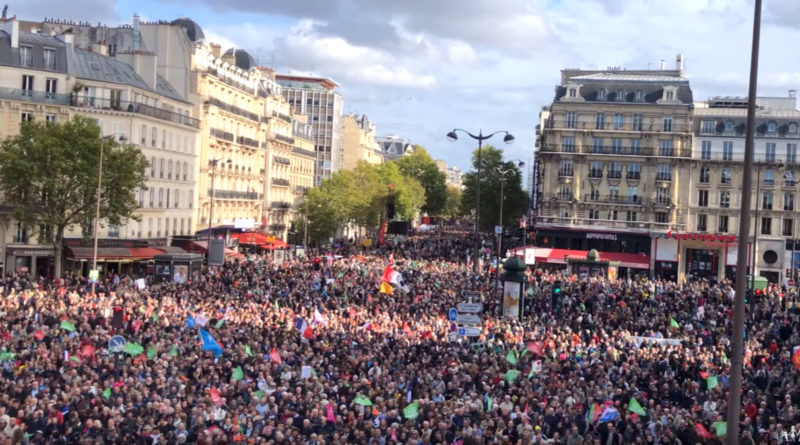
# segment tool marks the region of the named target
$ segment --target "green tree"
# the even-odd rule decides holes
[[[417,216],[420,210],[424,205],[426,201],[425,188],[413,177],[405,176],[396,163],[389,162],[381,165],[378,169],[378,174],[382,180],[383,186],[377,192],[375,198],[380,204],[381,212],[387,199],[391,196],[394,198],[396,215],[401,219],[410,220]]]
[[[461,210],[462,192],[460,188],[455,186],[448,186],[446,190],[446,198],[445,205],[440,215],[446,218],[454,218],[461,214]]]
[[[430,215],[440,215],[445,207],[447,198],[446,175],[439,170],[434,160],[424,147],[415,144],[413,154],[402,157],[395,161],[404,175],[414,178],[422,185],[425,191],[426,202],[422,207],[421,211],[426,212]]]
[[[334,236],[339,218],[341,209],[337,208],[336,202],[332,201],[328,193],[330,186],[325,188],[319,187],[310,189],[305,194],[303,203],[298,206],[296,228],[298,235],[301,240],[307,234],[309,242],[316,244],[324,243],[329,238]],[[308,226],[307,233],[305,229],[306,223]]]
[[[488,145],[483,147],[481,155],[480,190],[481,197],[480,208],[480,230],[485,231],[490,231],[492,227],[498,224],[499,220],[501,181],[501,175],[498,170],[512,170],[512,173],[506,175],[505,183],[503,187],[503,225],[506,226],[519,221],[524,212],[527,205],[527,195],[522,187],[522,173],[514,162],[503,162],[503,151]],[[477,165],[477,149],[473,154],[472,166],[474,170],[464,175],[464,189],[461,208],[465,214],[471,214],[476,205]]]
[[[13,209],[13,217],[28,228],[41,242],[52,243],[55,249],[55,273],[60,276],[62,267],[63,236],[66,228],[73,225],[91,227],[95,214],[100,156],[102,146],[104,169],[101,187],[100,214],[107,224],[120,225],[133,217],[138,206],[135,191],[145,188],[148,161],[134,145],[118,143],[113,137],[102,137],[98,126],[88,118],[76,116],[72,120],[57,124],[38,122],[23,123],[19,134],[0,141],[0,191],[6,204]]]

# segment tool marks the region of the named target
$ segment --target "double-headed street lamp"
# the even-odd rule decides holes
[[[208,230],[207,239],[207,254],[210,254],[211,241],[212,235],[212,228],[214,204],[215,186],[214,188],[215,171],[218,164],[224,160],[221,159],[213,159],[209,161],[209,173],[211,177],[210,203],[209,212]],[[232,163],[232,161],[229,159],[224,161],[229,167]]]
[[[484,136],[481,129],[477,136],[463,129],[455,129],[447,134],[447,138],[452,142],[458,140],[457,132],[461,132],[478,141],[477,175],[476,186],[476,199],[474,225],[474,233],[475,239],[473,265],[473,269],[474,273],[478,274],[478,265],[480,253],[479,219],[480,205],[480,186],[481,164],[481,154],[484,141],[488,140],[498,133],[505,133],[503,140],[506,144],[514,143],[515,137],[507,131],[497,131]]]
[[[496,167],[495,170],[500,176],[500,183],[501,187],[500,192],[499,220],[498,225],[501,229],[498,235],[497,246],[497,265],[495,269],[496,273],[496,284],[499,288],[500,278],[500,266],[502,249],[503,231],[503,213],[504,191],[504,184],[508,176],[516,172],[518,167],[524,166],[524,162],[515,158],[513,161],[517,162],[517,167],[513,166],[505,169],[501,166]]]
[[[100,142],[100,151],[98,173],[98,183],[96,193],[96,211],[93,230],[93,260],[92,273],[96,276],[90,277],[91,285],[91,292],[93,296],[95,292],[96,283],[99,278],[99,272],[97,268],[98,250],[98,230],[100,218],[100,214],[102,187],[103,164],[104,154],[104,149],[107,138],[103,137]],[[123,134],[119,138],[119,142],[123,143],[127,141],[127,139]],[[112,138],[114,136],[108,136]]]

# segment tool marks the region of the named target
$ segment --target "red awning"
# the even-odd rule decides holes
[[[156,255],[165,253],[165,251],[157,248],[148,247],[142,248],[112,247],[99,247],[97,251],[97,258],[106,261],[134,261],[151,259]],[[94,258],[94,251],[92,247],[67,247],[67,257],[76,260],[87,260]]]
[[[556,264],[566,264],[566,259],[585,259],[588,253],[587,251],[566,249],[536,248],[536,261],[545,263]],[[645,254],[617,253],[618,252],[598,252],[600,260],[615,262],[619,262],[619,266],[623,267],[641,269],[650,269],[650,257]]]
[[[272,248],[280,248],[278,249],[290,247],[289,246],[289,245],[285,242],[279,239],[274,239],[276,240],[270,241]]]
[[[207,249],[207,241],[190,241],[188,246],[192,252],[202,253],[206,253]],[[226,247],[224,250],[225,258],[231,258],[244,259],[244,255],[238,252],[233,250]]]
[[[256,245],[261,246],[269,243],[266,236],[262,234],[255,232],[245,232],[241,233],[235,233],[231,234],[231,238],[238,239],[240,244]]]

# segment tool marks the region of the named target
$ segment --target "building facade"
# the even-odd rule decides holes
[[[538,132],[536,159],[542,195],[538,197],[536,225],[537,246],[559,249],[590,250],[643,255],[634,267],[648,269],[653,240],[671,231],[683,231],[686,227],[686,214],[692,145],[692,92],[679,63],[675,70],[649,70],[639,71],[612,69],[601,71],[563,70],[553,103],[542,112],[546,115]]]
[[[733,278],[736,272],[737,242],[743,165],[747,98],[722,97],[695,104],[694,114],[692,166],[689,181],[687,233],[704,235],[688,237],[674,235],[659,241],[656,261],[675,263],[679,276],[691,275],[713,278]],[[786,98],[757,98],[754,152],[755,169],[753,173],[752,208],[750,223],[751,233],[748,237],[748,268],[752,269],[755,258],[755,273],[777,283],[794,276],[793,271],[798,268],[797,217],[796,197],[800,165],[797,158],[797,147],[800,142],[800,113],[796,108],[795,94],[792,90]]]
[[[396,135],[390,135],[386,136],[375,137],[379,146],[385,161],[392,161],[398,159],[403,156],[409,155],[413,153],[413,146],[409,140]]]
[[[319,185],[322,181],[341,169],[344,161],[343,142],[344,119],[343,110],[343,99],[337,89],[339,85],[331,79],[308,76],[278,74],[275,79],[282,88],[282,93],[291,106],[294,113],[308,116],[307,122],[311,125],[315,146],[316,157],[315,174],[315,185]]]
[[[303,203],[304,195],[314,185],[314,168],[316,161],[316,154],[314,150],[314,143],[311,125],[306,122],[307,116],[301,115],[294,115],[295,119],[293,122],[293,137],[295,143],[292,152],[290,185],[292,192],[292,205],[290,211],[290,222],[297,222],[305,216],[298,214],[298,207]]]
[[[355,115],[346,115],[344,119],[343,157],[342,170],[349,170],[355,168],[359,161],[364,161],[370,164],[382,164],[384,159],[375,139],[375,126],[364,114],[360,117]]]
[[[103,135],[139,147],[149,161],[147,190],[138,191],[139,207],[136,213],[138,221],[132,220],[120,228],[100,222],[98,237],[111,240],[134,240],[152,245],[167,245],[171,236],[193,234],[196,179],[196,144],[200,121],[193,116],[193,106],[163,78],[157,75],[152,54],[144,52],[119,51],[116,58],[107,57],[101,47],[94,52],[75,46],[73,34],[50,35],[40,33],[40,28],[25,26],[32,32],[20,31],[18,21],[10,20],[2,23],[0,57],[4,62],[0,67],[0,87],[4,93],[0,102],[3,112],[0,121],[0,136],[5,137],[18,133],[21,121],[32,120],[60,122],[79,114],[97,121]],[[50,275],[54,251],[52,246],[39,244],[26,227],[9,219],[6,213],[0,235],[6,272],[27,272],[39,275]],[[87,259],[79,245],[67,250],[67,258],[79,263]],[[64,237],[80,240],[90,228],[69,227]],[[80,268],[81,264],[73,264],[73,268]]]

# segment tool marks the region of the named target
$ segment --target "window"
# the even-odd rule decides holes
[[[788,237],[792,237],[794,236],[793,229],[793,219],[789,218],[785,218],[787,219],[783,219],[782,230],[782,235]]]
[[[157,165],[155,156],[151,158],[150,167],[150,174],[151,178],[154,178],[156,174]]]
[[[623,152],[622,139],[616,138],[612,138],[611,154],[623,154]]]
[[[590,163],[589,176],[591,178],[602,178],[603,174],[603,166],[602,162],[594,161]]]
[[[776,123],[774,122],[769,122],[767,131],[773,133],[771,132],[776,132]]]
[[[784,174],[785,187],[786,186],[791,187],[795,186],[796,182],[795,183],[794,175],[793,171],[787,170]]]
[[[776,144],[774,143],[766,143],[765,154],[765,158],[766,162],[775,162],[776,154]]]
[[[117,89],[110,89],[110,106],[112,109],[119,110],[121,109],[121,101],[122,91]]]
[[[157,139],[157,129],[154,127],[152,127],[151,132],[151,145],[152,147],[156,147]]]
[[[701,159],[704,160],[710,160],[711,158],[711,141],[702,141],[701,146]]]
[[[617,101],[622,102],[626,101],[627,95],[627,91],[623,90],[617,92],[616,99]]]
[[[729,185],[731,184],[731,169],[727,167],[722,169],[721,176],[721,182],[719,183]]]
[[[795,143],[789,143],[788,145],[787,143],[786,157],[786,161],[789,163],[796,163],[797,161],[797,144]]]
[[[568,177],[572,177],[573,175],[573,162],[571,161],[562,161],[561,164],[559,171],[559,176]]]
[[[19,46],[20,61],[20,65],[24,67],[32,67],[33,63],[32,62],[32,47],[28,46]]]
[[[700,168],[700,173],[699,182],[704,184],[708,184],[710,181],[710,168],[705,166]]]
[[[615,114],[614,117],[613,125],[615,130],[619,130],[623,129],[624,122],[624,118],[622,114]]]
[[[655,215],[655,223],[662,224],[668,224],[669,222],[668,213],[662,212],[656,212]]]
[[[171,204],[170,195],[171,190],[170,189],[166,189],[166,197],[165,201],[166,205],[166,208],[170,208],[170,202]]]
[[[162,209],[163,205],[164,192],[163,188],[159,188],[158,195],[158,207]]]
[[[708,190],[699,190],[698,193],[698,206],[701,207],[708,207]]]
[[[180,194],[178,189],[175,189],[174,192],[173,197],[174,195],[174,208],[179,208],[179,198]]]
[[[706,231],[707,229],[707,215],[705,214],[698,214],[696,220],[697,226],[696,224],[697,231]]]
[[[768,169],[764,171],[763,180],[763,184],[766,186],[773,186],[774,184],[774,172],[772,169]]]
[[[562,185],[559,190],[559,194],[558,198],[561,200],[565,201],[569,201],[573,198],[571,186],[567,185]]]
[[[721,193],[720,191],[719,206],[721,208],[730,208],[730,204],[731,192],[729,191],[722,191]]]
[[[589,219],[600,219],[600,211],[595,209],[590,209],[589,212]]]
[[[600,192],[598,188],[594,186],[592,186],[590,190],[590,200],[595,201],[599,200],[600,198]]]
[[[798,129],[798,125],[795,123],[791,123],[788,128],[788,132],[793,134],[797,133]]]
[[[733,142],[731,141],[724,141],[723,144],[723,160],[730,161],[733,159]]]
[[[658,164],[657,169],[656,180],[661,181],[671,181],[671,166],[668,164]]]
[[[636,90],[635,95],[635,101],[639,102],[643,101],[643,91],[641,90]]]
[[[627,179],[630,179],[637,180],[641,179],[641,175],[640,164],[636,163],[630,163],[627,167]]]
[[[670,101],[674,100],[674,91],[667,91],[665,95],[666,100]]]
[[[33,121],[33,113],[29,111],[22,111],[21,114],[21,122],[28,122]]]
[[[784,205],[783,209],[786,211],[793,211],[794,209],[794,194],[792,193],[784,193],[783,198],[784,196]]]
[[[718,231],[724,233],[728,232],[728,228],[729,218],[727,215],[719,215],[718,218]]]
[[[713,134],[715,131],[716,122],[714,121],[702,121],[701,126],[701,132],[705,134]]]
[[[569,97],[574,98],[577,96],[577,89],[575,88],[570,88],[569,91]]]
[[[160,162],[159,169],[159,178],[164,178],[165,165],[164,158],[161,158],[159,164]]]
[[[188,162],[184,162],[183,165],[183,180],[186,181],[188,176]]]
[[[633,122],[632,126],[634,131],[642,131],[643,126],[643,122],[642,115],[640,114],[634,114],[633,117]]]
[[[167,177],[168,179],[172,179],[173,162],[174,161],[170,160],[168,162],[168,170]]]
[[[605,129],[605,114],[603,113],[597,113],[596,116],[596,129]]]
[[[152,188],[148,191],[150,191],[149,207],[152,208],[154,208],[155,196],[155,189]]]
[[[670,194],[670,190],[663,188],[659,188],[656,192],[656,204],[663,205],[670,205],[671,201]]]
[[[771,226],[772,224],[771,217],[762,217],[761,220],[761,229],[760,233],[763,235],[771,235]]]
[[[610,210],[608,213],[608,219],[610,220],[614,220],[614,221],[618,219],[618,214],[617,210]]]
[[[636,222],[637,220],[637,212],[633,211],[626,211],[626,221],[629,222]]]
[[[568,153],[573,153],[576,151],[575,138],[574,136],[564,136],[562,142],[562,151]]]
[[[30,97],[33,96],[34,82],[34,77],[30,75],[22,75],[22,96],[26,96]]]
[[[631,154],[634,155],[639,155],[641,152],[641,140],[639,139],[631,139],[630,142],[630,146]]]
[[[622,164],[618,162],[612,162],[609,166],[608,178],[617,179],[619,179],[623,176],[621,175],[622,169]]]
[[[773,196],[772,192],[764,192],[762,196],[762,209],[765,210],[772,210],[773,204]]]
[[[729,121],[731,120],[725,122],[725,131],[728,132],[733,132],[734,130],[734,125],[733,121]]]
[[[162,149],[166,149],[166,144],[167,138],[166,129],[162,129],[161,147]]]
[[[46,97],[49,98],[54,98],[56,97],[57,89],[57,79],[51,78],[47,78],[46,81]]]
[[[574,112],[567,112],[566,115],[566,127],[569,128],[577,128],[577,114]]]
[[[665,115],[663,119],[663,130],[666,131],[672,131],[673,127],[673,117],[670,115]]]
[[[141,127],[140,134],[141,145],[146,145],[147,128],[146,125],[142,125]]]
[[[593,138],[592,151],[592,153],[602,153],[603,146],[604,140],[601,138]]]
[[[616,186],[609,186],[608,189],[608,193],[609,193],[608,197],[610,201],[618,201],[619,199],[619,188]]]
[[[45,115],[45,119],[46,123],[51,124],[55,124],[56,122],[56,115],[51,113],[49,113]]]
[[[636,203],[639,202],[638,187],[633,186],[635,187],[628,187],[627,194],[627,198],[628,202],[632,203]]]
[[[605,100],[607,95],[606,90],[601,88],[598,92],[598,100]]]
[[[674,152],[673,147],[672,140],[659,140],[659,156],[665,156],[669,157],[674,156]]]

